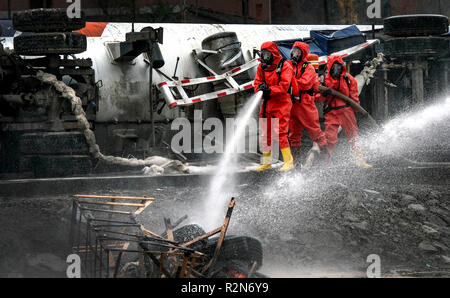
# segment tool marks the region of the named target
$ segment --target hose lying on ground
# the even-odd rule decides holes
[[[72,110],[83,132],[89,148],[90,154],[95,158],[107,163],[121,166],[142,167],[151,167],[154,173],[162,174],[165,169],[172,169],[184,173],[188,173],[189,171],[188,166],[177,160],[171,160],[167,158],[156,156],[149,157],[143,160],[133,158],[129,159],[120,157],[108,156],[102,154],[98,145],[97,145],[94,132],[90,128],[90,124],[83,109],[81,100],[76,94],[74,90],[63,82],[58,80],[55,75],[39,71],[38,70],[36,77],[42,82],[53,86],[57,91],[61,93],[64,98],[70,100],[71,104]]]

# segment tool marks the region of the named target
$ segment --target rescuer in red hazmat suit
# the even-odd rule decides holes
[[[328,155],[327,139],[320,126],[318,111],[314,101],[314,92],[318,93],[319,79],[314,67],[308,61],[309,45],[301,42],[295,42],[291,51],[291,58],[290,62],[293,66],[294,74],[292,84],[292,96],[293,106],[291,110],[291,115],[289,127],[289,139],[295,164],[296,166],[300,165],[300,149],[303,132],[306,129],[311,139],[317,143],[322,153]]]
[[[263,161],[261,166],[255,171],[264,171],[272,169],[272,148],[273,140],[278,139],[284,161],[284,164],[280,171],[288,171],[294,168],[293,159],[289,145],[288,136],[290,115],[292,104],[291,98],[288,93],[291,84],[293,73],[292,67],[290,63],[284,61],[279,53],[277,45],[272,42],[264,42],[261,47],[261,62],[257,69],[257,73],[254,82],[254,86],[255,92],[263,91],[263,102],[260,112],[260,119],[262,123],[262,141]],[[273,125],[273,119],[278,119],[278,124]],[[272,126],[274,134],[272,134]]]
[[[339,126],[341,126],[351,147],[354,152],[358,166],[365,168],[371,168],[372,166],[366,163],[361,150],[358,145],[359,136],[358,135],[358,128],[355,115],[355,111],[345,102],[341,99],[332,95],[330,90],[321,94],[317,94],[316,101],[324,101],[325,132],[328,142],[328,148],[331,153],[338,141],[338,132]],[[344,62],[340,56],[329,56],[327,64],[327,74],[325,78],[325,85],[329,88],[333,89],[349,97],[359,104],[357,81],[347,71]]]

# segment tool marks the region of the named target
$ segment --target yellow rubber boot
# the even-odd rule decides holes
[[[272,153],[270,152],[266,153],[263,153],[262,158],[262,164],[259,168],[255,169],[255,171],[260,172],[271,170],[272,170]]]
[[[362,168],[368,169],[373,168],[373,166],[367,163],[365,159],[361,150],[360,149],[356,149],[358,150],[355,150],[355,155],[357,167],[358,166]]]
[[[293,156],[292,156],[290,148],[289,147],[287,148],[281,149],[282,154],[284,162],[284,163],[283,167],[278,171],[282,172],[289,171],[293,169],[294,167],[294,163]]]

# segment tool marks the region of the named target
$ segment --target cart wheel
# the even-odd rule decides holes
[[[69,18],[66,9],[34,9],[32,10],[21,11],[13,14],[13,26],[15,30],[26,32],[64,32],[78,30],[85,27],[84,13],[82,12],[81,18]]]
[[[447,17],[442,15],[403,15],[399,16],[395,16],[384,19],[384,30],[385,34],[392,36],[399,37],[422,36],[437,35],[446,34],[449,30],[449,21]]]
[[[181,244],[192,240],[196,238],[205,234],[207,233],[198,225],[196,224],[192,224],[190,225],[186,225],[176,229],[173,231],[174,239],[177,242]],[[208,241],[207,239],[204,239],[188,247],[197,250],[201,250],[207,245]],[[161,236],[165,238],[167,237],[167,233],[163,233]]]
[[[24,55],[38,56],[39,55],[57,54],[64,55],[81,53],[87,50],[87,43],[86,36],[82,34],[70,32],[65,33],[49,33],[27,34],[23,34],[14,38],[14,49],[17,54]]]
[[[256,270],[262,266],[263,258],[263,251],[262,246],[260,241],[254,238],[245,236],[230,236],[232,235],[226,237],[223,243],[218,257],[217,262],[223,262],[233,260],[238,260],[245,261],[248,266],[252,265],[255,260],[257,264]],[[218,238],[216,237],[211,239],[205,251],[211,257],[213,253],[217,244]]]

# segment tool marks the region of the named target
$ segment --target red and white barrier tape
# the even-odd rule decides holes
[[[244,84],[240,85],[233,79],[233,77],[259,65],[259,59],[254,59],[249,62],[220,75],[201,78],[187,79],[176,81],[165,81],[158,84],[157,86],[170,108],[177,106],[189,105],[200,102],[233,94],[247,90],[253,87],[253,81],[250,81]],[[190,98],[183,89],[184,87],[206,83],[216,82],[217,81],[226,80],[235,87],[200,95]],[[176,100],[170,88],[176,88],[179,92],[182,98]]]

